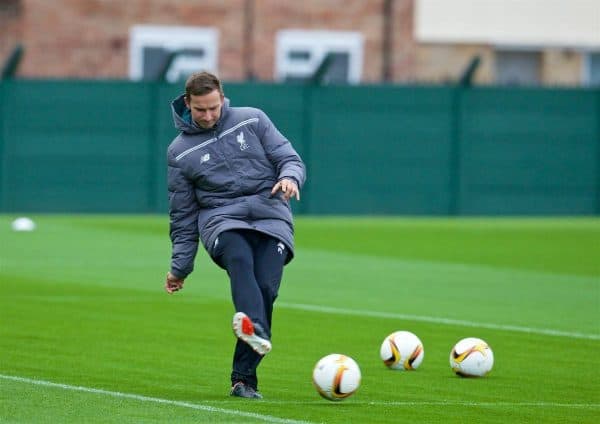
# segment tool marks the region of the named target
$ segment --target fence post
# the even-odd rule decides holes
[[[7,109],[6,102],[6,87],[8,82],[4,81],[0,81],[0,212],[6,212],[6,206],[7,189],[6,179],[7,149],[7,142],[5,139],[5,114]]]
[[[311,169],[312,135],[312,113],[313,93],[316,85],[310,83],[302,86],[302,138],[304,150],[302,158],[306,168],[306,172],[307,180],[302,191],[302,198],[299,207],[299,212],[306,214],[310,213],[311,199],[310,189]]]
[[[160,83],[154,82],[147,82],[147,88],[150,92],[148,97],[150,104],[148,110],[148,123],[149,129],[148,150],[149,154],[147,166],[147,170],[149,177],[147,184],[147,208],[150,213],[158,213],[157,184],[158,145],[157,122],[156,114],[158,102],[158,87]]]
[[[596,157],[596,214],[600,216],[600,89],[596,89],[596,144],[597,146]]]
[[[462,117],[461,108],[462,92],[467,89],[458,85],[452,88],[451,115],[451,123],[449,169],[449,189],[450,197],[448,215],[459,215],[461,212],[461,196],[462,172],[461,159],[462,151],[461,140],[462,136],[461,131],[461,121]]]
[[[4,106],[4,98],[3,94],[4,84],[0,81],[0,212],[2,212],[4,208],[3,200],[4,194],[4,181],[3,177],[4,163],[4,156],[5,158],[4,149],[4,137],[3,126],[4,116],[3,112]]]

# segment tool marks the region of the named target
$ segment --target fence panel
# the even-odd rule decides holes
[[[225,83],[225,93],[233,106],[254,106],[264,110],[283,134],[290,139],[307,164],[309,178],[300,203],[293,203],[297,212],[316,214],[412,214],[417,215],[474,214],[600,214],[600,90],[570,89],[476,88],[391,86],[325,86]],[[17,80],[0,83],[0,212],[167,212],[166,175],[166,148],[177,133],[173,126],[169,102],[182,92],[181,84],[134,83],[123,81],[40,81]]]
[[[590,214],[595,212],[596,206],[598,159],[597,94],[592,90],[496,89],[473,89],[462,92],[461,111],[461,167],[460,212],[466,214]]]
[[[311,188],[308,212],[319,214],[444,214],[449,212],[451,191],[449,166],[452,146],[452,90],[448,88],[407,88],[379,86],[357,87],[324,87],[315,90],[309,110],[311,125],[310,141],[311,159],[310,168]]]
[[[8,211],[58,212],[134,212],[147,211],[149,203],[147,185],[150,176],[147,164],[150,153],[148,148],[150,93],[147,86],[116,82],[50,82],[28,81],[3,84],[4,143],[3,158],[3,210]]]

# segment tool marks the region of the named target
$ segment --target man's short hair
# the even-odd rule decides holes
[[[222,96],[223,92],[220,80],[213,74],[204,71],[191,74],[188,78],[185,85],[185,97],[189,100],[191,95],[198,95],[200,96],[208,94],[217,89]]]

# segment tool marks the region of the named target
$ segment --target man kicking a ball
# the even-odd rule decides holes
[[[183,288],[185,278],[192,272],[199,240],[217,265],[226,270],[229,277],[233,302],[236,312],[233,317],[233,330],[238,339],[235,347],[231,377],[231,395],[246,398],[263,398],[258,391],[257,368],[264,355],[271,350],[271,326],[273,306],[278,294],[284,266],[293,258],[294,250],[293,226],[290,199],[300,200],[300,188],[305,180],[305,166],[291,144],[277,129],[265,113],[258,109],[249,107],[231,107],[224,95],[220,80],[208,72],[192,74],[185,84],[185,93],[171,102],[175,125],[180,132],[170,145],[167,152],[170,229],[172,248],[171,268],[167,275],[165,289],[170,294]]]

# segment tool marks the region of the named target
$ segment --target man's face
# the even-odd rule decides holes
[[[204,95],[190,95],[190,99],[185,98],[186,106],[190,109],[192,118],[201,128],[209,129],[213,127],[221,116],[221,111],[224,99],[223,95],[216,89],[213,91]]]

